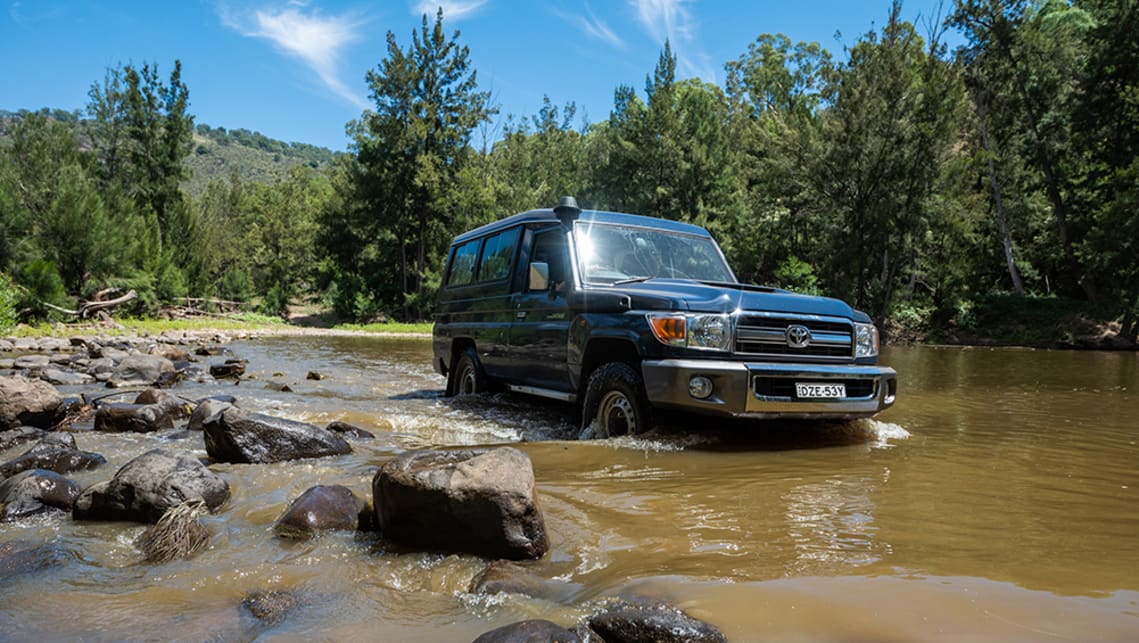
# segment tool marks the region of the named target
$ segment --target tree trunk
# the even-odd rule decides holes
[[[1003,204],[1002,193],[993,153],[988,136],[987,113],[982,90],[978,88],[973,91],[978,116],[982,147],[987,159],[987,165],[994,206],[996,213],[1006,264],[1015,292],[1022,297],[1025,293],[1022,279],[1015,262],[1013,248],[1007,220],[1007,212]]]

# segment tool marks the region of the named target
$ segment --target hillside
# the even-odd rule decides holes
[[[200,124],[195,127],[193,135],[193,150],[186,160],[186,165],[190,170],[190,177],[183,186],[194,197],[198,197],[212,180],[228,180],[234,171],[243,182],[272,183],[285,176],[290,168],[297,165],[306,165],[316,168],[326,167],[334,161],[338,153],[326,148],[302,143],[288,143],[267,137],[258,132],[242,129],[231,129]],[[81,144],[85,144],[85,122],[77,113],[44,108],[37,111],[54,120],[77,124]],[[0,110],[0,149],[10,144],[9,133],[13,124],[25,115],[28,111],[11,112]]]

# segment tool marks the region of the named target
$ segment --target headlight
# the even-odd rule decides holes
[[[872,324],[854,323],[855,339],[855,357],[857,358],[878,356],[879,351],[879,343],[878,332],[875,326]]]
[[[732,335],[730,317],[726,315],[706,314],[675,314],[651,313],[647,316],[654,335],[658,341],[667,345],[706,350],[726,351],[731,347]]]

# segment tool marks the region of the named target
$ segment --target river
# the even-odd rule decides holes
[[[354,440],[350,456],[268,465],[212,465],[232,487],[232,500],[207,522],[214,534],[211,548],[191,560],[142,565],[132,542],[144,527],[127,523],[79,523],[57,514],[0,526],[0,541],[52,541],[71,554],[63,564],[13,577],[0,587],[0,639],[470,641],[484,631],[530,617],[571,625],[606,597],[632,595],[661,599],[719,627],[732,641],[1048,640],[1139,639],[1139,354],[1127,353],[912,347],[886,349],[882,361],[899,372],[899,402],[875,420],[827,425],[716,422],[607,441],[575,441],[570,407],[509,395],[441,399],[442,378],[430,369],[430,341],[415,338],[289,337],[234,343],[234,353],[249,360],[248,379],[240,383],[182,384],[181,395],[234,394],[245,408],[323,425],[337,418],[372,430],[376,440]],[[528,566],[538,576],[560,581],[552,596],[474,595],[465,590],[487,563],[474,557],[392,552],[368,535],[329,533],[308,542],[282,541],[271,528],[290,501],[315,484],[345,484],[370,501],[370,479],[382,462],[410,448],[511,443],[531,456],[550,541],[550,553]],[[159,445],[206,456],[201,437],[81,433],[78,447],[104,454],[110,462],[98,470],[70,475],[83,486],[106,479],[127,460]],[[294,591],[301,602],[280,624],[261,624],[239,608],[244,595],[257,589]],[[269,390],[268,381],[287,382],[294,392]],[[23,452],[24,446],[0,454],[2,462]],[[304,379],[310,369],[324,374],[322,381]]]

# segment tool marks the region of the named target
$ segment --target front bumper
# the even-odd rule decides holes
[[[642,370],[648,399],[654,406],[677,408],[699,413],[748,418],[848,419],[872,416],[893,405],[896,394],[896,373],[892,368],[875,366],[792,364],[714,360],[667,359],[642,361]],[[794,391],[794,382],[845,383],[848,397],[832,399],[796,399]],[[704,400],[692,397],[689,393],[689,380],[697,375],[709,378],[713,384],[713,393]]]

